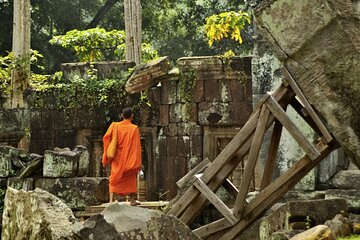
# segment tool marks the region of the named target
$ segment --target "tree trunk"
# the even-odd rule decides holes
[[[141,27],[142,13],[141,4],[140,0],[124,0],[125,19],[125,23],[126,43],[126,61],[133,62],[140,65],[141,59]]]
[[[25,107],[25,102],[23,96],[25,89],[27,88],[30,75],[30,64],[29,60],[30,56],[30,31],[31,23],[30,4],[30,0],[14,0],[14,8],[13,31],[13,47],[12,45],[14,55],[18,64],[14,70],[13,68],[11,79],[11,97],[10,108],[21,108]]]

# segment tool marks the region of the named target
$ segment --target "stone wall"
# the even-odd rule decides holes
[[[175,183],[191,169],[206,157],[213,159],[222,150],[217,146],[232,138],[247,120],[252,111],[251,64],[251,57],[229,59],[216,57],[193,57],[189,58],[181,58],[176,62],[180,72],[179,78],[171,78],[161,82],[160,93],[159,121],[160,129],[157,141],[157,159],[159,166],[158,176],[161,180],[158,185],[158,191],[163,193],[167,192],[167,198],[170,199],[176,195],[177,187]],[[209,148],[209,140],[216,144]],[[220,130],[221,134],[217,134]]]

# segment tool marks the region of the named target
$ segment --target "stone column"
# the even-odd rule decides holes
[[[126,61],[130,62],[134,62],[139,65],[141,61],[141,23],[142,17],[141,0],[124,0],[125,22],[126,44]]]
[[[16,68],[12,71],[11,82],[11,87],[12,87],[10,108],[20,108],[25,107],[25,103],[23,98],[23,94],[28,84],[29,79],[30,75],[30,65],[27,59],[29,58],[30,50],[30,29],[31,23],[30,4],[30,0],[14,0],[14,7],[13,12],[14,16],[13,21],[13,52],[16,59],[22,63]]]

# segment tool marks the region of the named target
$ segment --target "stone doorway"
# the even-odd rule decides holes
[[[222,127],[204,126],[204,158],[208,158],[212,162],[227,145],[233,138],[240,129],[240,127]],[[228,178],[238,189],[243,175],[246,162],[246,156],[234,170],[233,173],[228,176]],[[250,187],[250,191],[255,191],[255,178],[253,178]]]

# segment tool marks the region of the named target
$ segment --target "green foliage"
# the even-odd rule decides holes
[[[51,44],[58,45],[64,48],[69,49],[74,52],[76,56],[80,61],[89,62],[107,60],[125,60],[125,32],[118,30],[107,31],[102,28],[92,28],[94,29],[82,30],[72,30],[63,35],[53,37],[50,41]],[[158,57],[157,51],[149,44],[143,42],[142,47],[142,62],[146,62]]]
[[[69,31],[64,35],[54,36],[50,41],[51,44],[63,46],[61,47],[72,50],[80,61],[89,62],[104,60],[110,57],[112,53],[116,50],[116,54],[118,59],[124,59],[124,49],[117,47],[125,44],[125,32],[117,30],[109,31],[109,32],[102,28],[95,28],[81,31],[76,29]]]
[[[33,108],[54,109],[75,109],[84,108],[93,109],[93,108],[117,105],[125,102],[126,98],[125,83],[130,73],[118,73],[114,78],[104,79],[99,79],[97,78],[95,69],[91,68],[87,71],[87,75],[83,77],[77,72],[71,74],[66,78],[62,77],[61,73],[57,73],[52,77],[38,85],[33,85],[33,94],[31,94],[29,100],[30,104]]]
[[[24,56],[16,58],[12,52],[10,52],[4,57],[0,56],[0,92],[7,94],[10,92],[11,78],[11,70],[24,66],[26,64],[30,64],[31,66],[35,66],[39,69],[43,69],[43,67],[37,64],[39,60],[43,57],[39,52],[35,50],[31,50],[29,55]],[[35,84],[41,84],[46,78],[45,76],[31,72],[30,75],[30,84],[34,83]]]
[[[339,240],[360,240],[360,235],[350,235],[352,236],[342,237],[336,238]]]
[[[218,41],[224,38],[228,38],[229,37],[234,40],[242,44],[243,40],[241,36],[240,31],[244,29],[245,25],[251,23],[250,17],[248,13],[240,11],[238,12],[231,11],[229,12],[224,12],[216,15],[216,14],[206,18],[206,23],[205,27],[207,34],[208,39],[208,43],[210,47],[213,45],[214,41]]]

